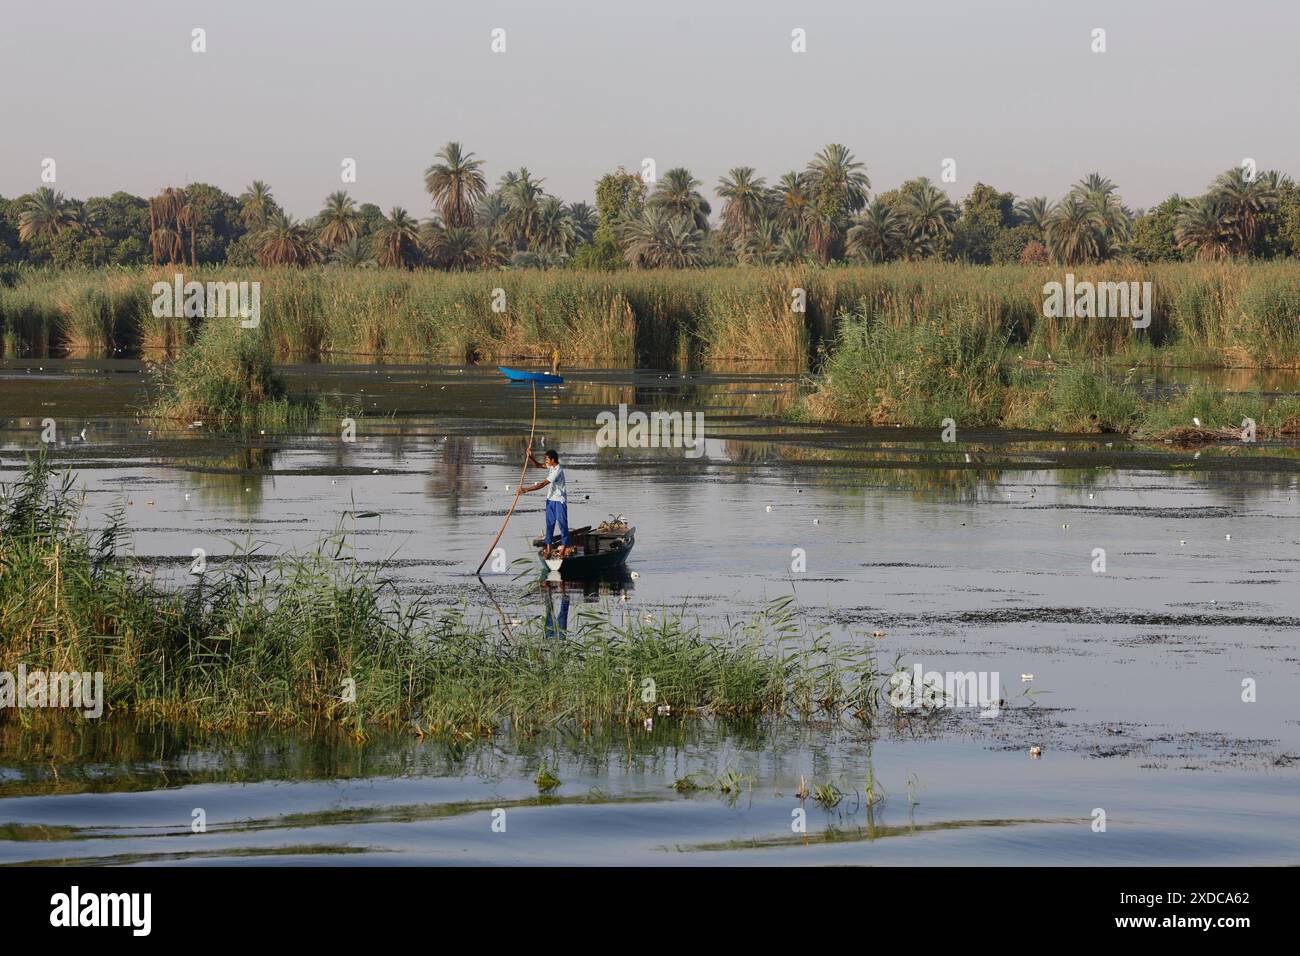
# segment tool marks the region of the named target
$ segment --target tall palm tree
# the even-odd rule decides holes
[[[1070,192],[1095,210],[1097,222],[1096,251],[1094,255],[1096,259],[1106,259],[1121,249],[1129,234],[1132,214],[1123,204],[1116,192],[1116,186],[1111,180],[1094,172],[1075,184]]]
[[[270,188],[264,181],[254,180],[239,197],[241,208],[240,217],[246,228],[251,230],[260,227],[277,206]]]
[[[419,224],[402,207],[393,207],[377,226],[371,238],[373,253],[378,265],[385,268],[410,268],[418,261],[420,240]]]
[[[705,232],[696,225],[693,218],[682,215],[674,215],[661,206],[647,205],[640,214],[620,223],[619,232],[627,262],[638,267],[671,267],[682,268],[700,265],[705,261]]]
[[[184,263],[184,232],[189,229],[191,264],[196,265],[196,243],[197,213],[183,189],[166,187],[159,195],[148,200],[150,216],[150,245],[155,263]]]
[[[898,210],[906,224],[907,230],[913,240],[913,252],[932,252],[939,240],[951,236],[953,225],[958,215],[958,210],[949,197],[927,178],[923,177],[908,184],[903,188]]]
[[[778,223],[787,228],[803,227],[807,210],[812,201],[811,186],[807,175],[797,172],[787,172],[781,179],[775,190],[774,202],[777,207]]]
[[[485,229],[499,237],[508,209],[499,189],[486,195],[476,204],[475,215],[475,223],[478,228]]]
[[[530,248],[554,256],[565,256],[571,252],[576,242],[576,232],[571,214],[562,201],[555,197],[548,196],[542,200],[537,211],[534,232],[530,242]]]
[[[849,254],[865,258],[872,262],[884,262],[899,252],[907,227],[903,217],[887,204],[878,198],[870,203],[862,215],[855,217],[847,235],[846,250]]]
[[[697,188],[701,185],[685,167],[677,167],[667,171],[657,185],[647,203],[672,217],[689,219],[696,229],[707,231],[709,226],[708,217],[712,209]]]
[[[510,173],[502,177],[499,188],[506,211],[500,226],[502,236],[520,250],[528,248],[536,233],[538,211],[545,196],[541,179],[533,179],[527,167],[521,167],[518,173]]]
[[[742,246],[748,233],[765,214],[768,199],[764,178],[757,176],[754,167],[735,167],[720,179],[716,192],[723,200],[721,219],[726,228],[738,237]]]
[[[850,150],[845,145],[832,143],[824,147],[808,165],[807,175],[814,194],[831,197],[840,211],[847,216],[858,212],[866,205],[868,192],[871,184],[863,163],[857,161]]]
[[[19,237],[22,242],[29,242],[39,236],[54,236],[66,228],[73,227],[75,218],[70,204],[62,194],[46,186],[37,189],[27,201],[20,215],[19,226]]]
[[[336,191],[326,198],[324,208],[317,218],[319,228],[318,241],[326,250],[334,250],[360,235],[360,224],[354,201],[345,191]]]
[[[598,211],[585,202],[576,202],[569,205],[568,209],[573,225],[577,244],[581,245],[591,243],[594,239],[595,232],[598,225]]]
[[[1046,236],[1048,222],[1056,205],[1044,197],[1030,197],[1019,201],[1016,205],[1016,210],[1023,221],[1033,229],[1038,238],[1043,240]]]
[[[1078,265],[1099,259],[1103,245],[1105,224],[1095,206],[1085,195],[1072,191],[1054,209],[1048,223],[1047,244],[1049,250],[1057,261],[1069,265]]]
[[[809,164],[806,173],[812,196],[812,203],[806,218],[811,240],[821,261],[826,263],[837,254],[839,244],[852,216],[860,211],[866,205],[870,181],[863,164],[857,161],[845,145],[832,143],[823,148]]]
[[[282,210],[276,209],[269,213],[264,223],[255,236],[258,263],[264,267],[283,266],[304,266],[316,261],[318,252],[309,228]]]
[[[1218,176],[1208,192],[1220,209],[1230,225],[1232,233],[1232,253],[1247,255],[1259,236],[1265,215],[1276,208],[1278,202],[1277,175],[1260,175],[1248,179],[1243,167],[1235,167]]]
[[[1116,185],[1109,179],[1096,172],[1089,174],[1074,185],[1072,191],[1087,195],[1112,195],[1116,190]]]
[[[1238,222],[1233,215],[1218,199],[1211,195],[1188,200],[1178,211],[1175,221],[1175,238],[1181,250],[1191,252],[1197,260],[1212,261],[1228,257],[1238,239],[1236,232]]]
[[[438,161],[425,171],[425,185],[446,227],[473,225],[475,202],[487,193],[487,185],[481,169],[483,162],[474,158],[474,152],[464,152],[460,143],[448,142],[437,155]]]

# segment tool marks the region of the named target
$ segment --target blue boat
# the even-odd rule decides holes
[[[541,384],[560,384],[564,381],[563,377],[543,372],[535,372],[520,370],[504,367],[498,367],[499,371],[509,379],[513,381],[520,381],[535,382]]]

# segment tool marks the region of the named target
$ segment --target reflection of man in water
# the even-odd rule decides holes
[[[552,449],[545,452],[545,463],[539,461],[533,456],[531,444],[527,452],[528,458],[534,467],[547,469],[547,478],[535,485],[522,487],[523,494],[549,487],[546,504],[545,539],[544,557],[551,557],[554,553],[560,557],[568,557],[574,550],[570,545],[567,512],[567,496],[565,474],[559,463],[558,452]],[[553,551],[552,545],[554,528],[558,523],[561,546]]]
[[[566,636],[570,597],[567,589],[561,588],[561,600],[558,621],[554,613],[552,594],[552,589],[548,587],[546,591],[546,609],[545,632],[548,638],[558,638]]]

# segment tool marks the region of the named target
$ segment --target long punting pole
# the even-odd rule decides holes
[[[535,380],[532,384],[532,419],[527,450],[524,457],[520,480],[515,497],[505,517],[502,526],[476,571],[476,575],[480,575],[483,567],[492,554],[503,534],[521,495],[529,461],[536,421],[536,394],[537,386]]]

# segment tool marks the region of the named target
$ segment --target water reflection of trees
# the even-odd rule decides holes
[[[228,506],[237,505],[246,513],[257,511],[263,503],[266,485],[273,479],[274,450],[270,446],[236,446],[225,453],[217,453],[201,458],[173,458],[169,463],[184,470],[201,503],[207,506]]]

